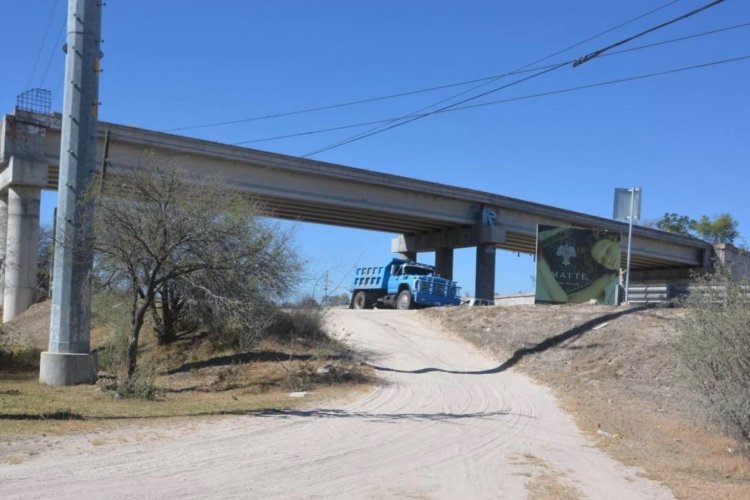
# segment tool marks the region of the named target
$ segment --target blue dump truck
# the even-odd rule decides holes
[[[383,266],[359,267],[355,271],[350,309],[365,309],[380,306],[393,307],[399,309],[409,309],[419,307],[454,305],[459,304],[460,300],[459,294],[460,290],[456,282],[437,276],[434,267],[406,260],[394,258]]]

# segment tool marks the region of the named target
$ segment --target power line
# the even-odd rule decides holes
[[[462,106],[437,112],[437,114],[467,110],[496,105],[572,92],[623,83],[673,74],[750,59],[750,55],[737,57],[677,68],[606,81],[548,91],[481,103]],[[233,143],[233,145],[239,145],[277,140],[297,137],[365,126],[392,121],[396,118],[388,118],[379,120],[349,124],[328,128],[313,130],[278,136],[256,139]],[[428,116],[436,112],[422,114]]]
[[[242,145],[260,142],[265,142],[277,140],[304,136],[309,135],[355,128],[378,124],[386,123],[395,119],[393,118],[386,119],[382,119],[365,122],[360,122],[353,124],[344,125],[320,129],[277,136],[258,139],[254,139],[231,143],[233,145]]]
[[[306,158],[365,138],[396,128],[429,116],[485,96],[538,77],[566,66],[569,63],[561,63],[523,78],[501,86],[461,100],[455,103],[425,113],[405,115],[394,119],[388,124],[386,124],[374,130],[367,131],[363,133],[324,147],[301,156],[302,158]]]
[[[675,38],[629,48],[609,52],[601,55],[601,57],[607,57],[646,49],[697,38],[729,31],[750,26],[750,22],[746,22],[738,24],[716,29]],[[271,141],[342,130],[362,127],[371,125],[388,123],[398,118],[389,118],[338,126],[295,133],[248,140],[232,143],[235,145],[240,145]],[[550,65],[522,70],[515,73],[507,73],[503,75],[517,74],[522,73],[549,68],[561,64],[572,64],[576,59],[572,59],[565,62],[560,62]],[[491,79],[495,77],[487,77],[485,78],[469,81],[468,83]],[[460,85],[468,82],[462,82],[448,85],[453,86]],[[422,91],[413,91],[408,93],[424,92]],[[389,97],[387,96],[376,99],[384,99]],[[445,88],[446,86],[436,87],[439,88]]]
[[[52,0],[52,8],[49,15],[44,31],[44,35],[41,43],[38,50],[28,78],[27,87],[31,87],[32,80],[38,64],[46,42],[54,16],[57,10],[58,0]]]
[[[622,54],[669,44],[721,33],[733,30],[750,26],[750,22],[745,22],[743,23],[693,34],[652,43],[633,47],[631,48],[617,50],[601,54],[599,57],[605,57]]]
[[[391,124],[383,125],[313,151],[302,156],[304,158],[352,143],[416,121],[431,115],[415,116],[409,114]],[[574,63],[574,67],[603,53],[610,49],[624,44],[635,39],[689,17],[716,5],[725,0],[716,0],[711,3],[651,28],[636,35],[627,38],[589,54],[582,63],[580,58]],[[496,88],[459,101],[434,111],[437,112],[457,106],[511,86],[560,68],[565,65],[559,65],[540,72],[507,85]],[[553,56],[548,56],[536,62],[538,62]],[[519,69],[524,69],[534,62]],[[461,95],[470,91],[464,91]]]
[[[468,105],[440,111],[439,114],[455,112],[497,105],[573,92],[641,80],[653,78],[737,62],[750,59],[750,54],[746,55],[660,71],[577,86],[530,94],[498,100]],[[326,129],[314,130],[281,137],[259,139],[232,144],[234,145],[246,144],[252,142],[259,142],[325,132]],[[140,155],[128,155],[119,157],[113,157],[108,160],[112,164],[140,157]],[[202,146],[185,146],[186,151],[205,152]],[[341,128],[352,128],[372,124],[373,122],[360,123],[341,126]],[[155,147],[159,145],[158,139],[151,142]],[[425,113],[426,116],[436,114],[435,112]]]
[[[458,82],[420,89],[335,104],[265,115],[227,121],[208,123],[164,130],[164,132],[170,132],[212,127],[256,121],[309,113],[319,111],[346,107],[435,91],[474,83],[487,81],[549,68],[561,63],[557,62],[549,65],[539,66]],[[730,31],[750,27],[750,22],[742,23],[665,40],[623,49],[610,51],[598,57],[608,57],[671,44]],[[384,123],[388,120],[376,120],[365,124]],[[341,130],[339,126],[326,130]],[[576,59],[571,59],[566,62],[572,64]],[[238,144],[242,144],[255,141],[246,141]]]
[[[481,83],[452,96],[440,100],[430,105],[416,110],[400,118],[395,119],[391,122],[379,125],[314,151],[303,156],[307,157],[351,143],[415,121],[424,117],[415,118],[411,117],[450,101],[461,97],[501,79],[504,76],[499,76],[488,81]],[[665,4],[594,35],[550,54],[518,68],[511,73],[521,71],[553,57],[611,32],[671,5],[679,0],[673,0]],[[532,76],[472,97],[450,104],[448,108],[479,98],[490,93],[505,89],[516,84],[547,73],[564,66],[564,64],[550,66]]]
[[[649,33],[653,32],[680,21],[688,18],[724,2],[726,0],[715,0],[710,3],[677,17],[653,27],[620,41],[586,55],[577,60],[573,66],[575,67],[585,63],[616,47],[626,44]]]
[[[526,67],[532,66],[572,49],[580,46],[588,42],[617,30],[623,27],[657,12],[666,8],[678,2],[680,0],[673,0],[653,9],[608,29],[567,47],[535,61],[525,66]]]
[[[441,100],[429,106],[418,109],[399,119],[394,119],[393,122],[377,126],[321,148],[302,157],[307,157],[351,143],[386,131],[412,122],[423,117],[412,119],[408,117],[415,115],[446,102],[459,97],[470,93],[495,81],[499,80],[501,77],[479,84],[469,89],[463,91],[455,95]],[[594,35],[550,54],[518,68],[515,71],[523,70],[553,57],[611,32],[673,4],[679,0],[674,0],[665,4]],[[456,106],[466,102],[466,100],[461,100],[449,106]],[[475,99],[487,94],[480,94],[468,100]],[[501,90],[508,87],[501,87],[493,91]],[[539,76],[549,71],[545,71],[535,76]],[[563,65],[552,68],[557,69]]]
[[[44,72],[40,81],[40,85],[43,85],[55,56],[57,53],[55,48],[61,46],[62,38],[67,24],[67,20],[63,19],[57,34],[55,43],[48,59]]]
[[[617,84],[669,75],[694,70],[715,66],[737,62],[750,59],[750,54],[747,55],[688,66],[627,77],[600,82],[533,94],[511,98],[470,105],[455,109],[450,111],[466,110],[476,108],[507,103],[517,101],[549,96]]]
[[[516,74],[533,71],[534,69],[526,69],[537,64],[625,26],[677,3],[680,0],[672,0],[664,4],[599,33],[536,60],[513,71],[491,76],[416,90],[376,97],[357,100],[336,104],[307,108],[294,111],[269,114],[246,118],[216,122],[166,129],[162,132],[173,132],[228,125],[270,119],[339,108],[374,102],[417,94],[441,90],[448,88],[482,82],[489,82]],[[551,66],[536,68],[541,70]],[[462,94],[475,89],[471,89],[458,95]]]

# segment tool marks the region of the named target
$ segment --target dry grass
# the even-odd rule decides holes
[[[564,482],[565,475],[542,460],[531,454],[524,454],[518,462],[533,466],[533,472],[526,484],[526,488],[529,500],[577,500],[582,498],[580,491],[574,487]]]
[[[711,428],[704,418],[700,399],[687,388],[679,368],[674,346],[684,309],[630,310],[605,306],[578,305],[574,306],[525,306],[482,308],[443,308],[422,311],[426,317],[438,322],[497,358],[500,362],[511,360],[512,365],[541,383],[552,387],[567,410],[574,414],[580,427],[602,447],[624,463],[641,467],[649,477],[663,482],[670,487],[678,498],[732,498],[741,499],[750,498],[750,460],[736,452],[737,444]]]
[[[160,420],[165,418],[192,417],[237,414],[247,414],[270,409],[280,409],[307,404],[350,392],[354,386],[343,384],[338,386],[317,389],[303,400],[290,397],[290,391],[281,386],[259,392],[252,387],[212,392],[202,391],[166,392],[156,400],[119,399],[90,385],[57,388],[39,384],[37,380],[38,375],[34,372],[18,374],[0,373],[0,439],[8,440],[21,435],[59,434],[89,431]],[[263,377],[266,367],[260,365],[255,372],[259,377]]]
[[[238,354],[214,336],[199,332],[185,336],[172,345],[159,346],[150,333],[144,332],[138,364],[149,364],[155,368],[156,400],[119,399],[111,387],[113,380],[100,373],[99,384],[67,387],[51,387],[38,383],[38,350],[46,348],[49,311],[49,304],[39,304],[0,332],[0,340],[7,345],[12,342],[16,352],[32,353],[23,359],[32,363],[0,367],[0,439],[10,440],[16,436],[81,432],[160,420],[166,418],[199,417],[233,414],[251,414],[258,411],[307,405],[325,398],[344,395],[368,384],[371,375],[364,367],[352,361],[345,345],[326,337],[307,339],[279,336],[266,339],[252,351]],[[108,335],[104,328],[93,328],[91,338],[93,348],[102,345]],[[303,399],[289,396],[292,391],[312,391]]]

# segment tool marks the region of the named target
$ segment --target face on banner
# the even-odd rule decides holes
[[[616,304],[621,259],[620,242],[620,234],[608,231],[554,226],[539,225],[537,232],[537,267],[535,303],[580,303],[594,299],[603,304]]]

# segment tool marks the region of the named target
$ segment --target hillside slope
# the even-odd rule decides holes
[[[595,437],[599,444],[623,462],[642,466],[651,477],[667,483],[679,498],[750,498],[750,462],[734,451],[736,444],[710,428],[702,417],[701,402],[683,383],[674,347],[685,310],[656,308],[648,309],[585,305],[543,306],[523,306],[480,308],[439,308],[420,311],[427,320],[435,321],[489,353],[508,367],[512,366],[553,389],[566,408],[574,414],[580,427]]]

